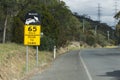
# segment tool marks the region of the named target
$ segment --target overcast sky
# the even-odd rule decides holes
[[[115,13],[115,0],[63,0],[66,4],[68,7],[69,5],[69,8],[73,11],[71,12],[76,12],[81,15],[86,14],[92,18],[94,20],[98,20],[97,13],[98,15],[98,4],[100,4],[101,8],[101,21],[108,24],[109,25],[113,26],[114,24],[114,18],[113,17]],[[117,6],[118,12],[120,9],[120,5],[119,7],[120,1],[118,0],[116,0],[117,2]]]

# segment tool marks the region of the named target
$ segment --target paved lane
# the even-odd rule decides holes
[[[88,78],[82,64],[80,60],[79,53],[79,51],[72,51],[68,53],[61,56],[57,59],[55,61],[49,69],[42,73],[37,74],[30,79],[31,80],[88,80]]]
[[[83,50],[80,52],[81,56],[82,57],[85,64],[86,65],[90,75],[92,78],[92,80],[120,80],[120,49],[86,49],[88,50]]]

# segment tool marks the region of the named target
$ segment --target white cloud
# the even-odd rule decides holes
[[[106,20],[109,25],[115,24],[114,23],[114,18],[110,16],[106,16],[102,17],[102,22],[106,22]]]
[[[114,18],[113,17],[115,12],[114,8],[115,10],[115,6],[113,5],[115,5],[115,1],[113,0],[62,0],[65,1],[68,6],[69,6],[72,11],[72,12],[76,12],[80,14],[87,14],[92,17],[95,21],[97,19],[97,15],[98,11],[97,13],[98,8],[96,7],[98,7],[98,3],[100,3],[101,7],[101,16],[102,22],[104,22],[110,25],[113,25],[114,23]],[[119,3],[120,5],[120,2],[118,2],[118,10],[120,10]]]

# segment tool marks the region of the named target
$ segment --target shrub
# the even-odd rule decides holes
[[[95,38],[93,37],[95,36],[90,35],[88,36],[87,36],[86,40],[87,44],[91,46],[95,44],[96,42]]]
[[[43,50],[52,51],[54,46],[55,42],[52,38],[45,36],[44,35],[41,39],[40,50]]]

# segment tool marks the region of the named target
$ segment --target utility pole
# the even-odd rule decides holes
[[[60,2],[61,1],[63,0],[58,0],[59,4]]]
[[[101,22],[101,6],[99,2],[98,5],[98,21]]]
[[[118,0],[113,0],[115,1],[114,4],[115,10],[114,8],[115,12],[114,15],[116,15],[118,11]],[[114,25],[118,24],[117,23],[117,21],[118,20],[114,19]]]
[[[83,18],[83,34],[85,30],[85,25],[84,24],[85,20]]]
[[[110,35],[109,31],[107,31],[107,32],[108,40],[109,41],[110,37],[109,39]]]
[[[95,37],[97,33],[97,24],[95,27]]]

